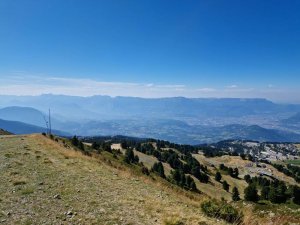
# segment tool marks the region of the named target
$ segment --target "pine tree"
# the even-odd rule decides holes
[[[176,184],[179,184],[181,180],[181,174],[179,170],[177,169],[176,169],[171,172],[172,178]]]
[[[277,203],[279,202],[277,193],[276,186],[275,188],[273,184],[270,188],[268,195],[269,199],[272,203]]]
[[[85,150],[84,145],[80,140],[78,144],[79,150],[80,148],[83,152]]]
[[[244,176],[244,180],[248,183],[250,183],[251,179],[250,175],[248,174]]]
[[[135,157],[132,149],[126,149],[124,161],[129,164],[132,163],[136,162],[135,161]]]
[[[77,146],[78,146],[79,142],[79,141],[76,135],[74,137],[73,135],[72,141],[71,139],[72,145]]]
[[[186,179],[186,185],[190,190],[195,191],[197,190],[196,185],[193,178],[191,176],[187,176]]]
[[[285,183],[283,182],[279,182],[277,185],[273,183],[273,185],[271,185],[269,193],[269,200],[273,203],[282,203],[286,202],[287,197],[286,192],[287,189]]]
[[[156,164],[155,162],[151,170],[154,172],[156,172],[160,177],[165,178],[164,168],[162,163],[161,162],[157,162]]]
[[[270,187],[268,186],[263,186],[261,192],[261,199],[266,200],[270,199],[269,198]]]
[[[234,177],[234,172],[232,168],[230,167],[228,170],[229,175],[232,177]]]
[[[246,155],[243,153],[241,153],[240,156],[243,160],[246,160]]]
[[[98,146],[100,145],[95,142],[93,142],[91,147],[94,149],[99,149],[100,146]]]
[[[232,190],[232,200],[235,201],[239,201],[240,199],[239,192],[237,187],[234,187]]]
[[[218,170],[218,172],[216,172],[215,176],[215,180],[219,182],[220,182],[220,181],[222,178],[221,174]]]
[[[186,179],[185,175],[181,170],[180,175],[180,179],[179,186],[184,187],[186,184]]]
[[[300,205],[300,187],[295,185],[293,187],[293,202],[296,204]]]
[[[255,202],[258,201],[259,198],[257,190],[255,185],[253,184],[249,184],[251,185],[247,185],[249,186],[245,188],[244,192],[245,196],[245,200],[247,201],[251,201]]]
[[[229,189],[229,183],[228,185],[227,181],[224,180],[223,183],[223,189],[227,191],[228,193]]]
[[[139,159],[138,155],[135,155],[134,158],[134,163],[138,164],[139,163]]]

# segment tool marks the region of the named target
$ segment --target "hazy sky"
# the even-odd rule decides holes
[[[300,1],[264,0],[208,0],[185,1],[125,0],[90,1],[78,0],[14,0],[0,1],[0,94],[15,94],[22,95],[48,93],[82,95],[100,94],[151,97],[172,96],[203,97],[264,97],[277,101],[300,102]]]

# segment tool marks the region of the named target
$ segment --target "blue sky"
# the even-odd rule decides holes
[[[300,65],[300,1],[258,0],[241,1],[237,0],[183,1],[127,0],[117,1],[49,0],[30,1],[13,0],[9,1],[0,1],[0,94],[29,94],[54,93],[87,95],[100,94],[150,97],[173,96],[183,95],[189,97],[264,97],[277,101],[300,102]]]

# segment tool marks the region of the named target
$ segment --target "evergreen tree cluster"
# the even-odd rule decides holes
[[[125,154],[124,161],[129,164],[136,164],[139,162],[139,158],[136,154],[135,156],[134,153],[132,149],[130,148],[128,149],[126,149]]]
[[[112,152],[111,146],[111,142],[99,141],[101,142],[97,141],[99,142],[93,142],[91,147],[99,152],[102,150],[109,152]]]
[[[176,169],[171,172],[171,178],[173,182],[179,186],[188,190],[195,191],[197,191],[196,185],[192,177],[188,175],[186,175],[180,170],[179,170]]]
[[[214,157],[220,157],[224,155],[228,155],[229,154],[221,149],[215,148],[214,148],[210,146],[203,146],[202,148],[201,146],[201,150],[203,151],[205,157],[211,158]]]
[[[239,154],[240,157],[244,160],[248,159],[250,161],[254,161],[254,159],[252,155],[248,154],[247,155],[242,152],[242,153]]]
[[[220,164],[219,169],[223,171],[228,173],[231,177],[236,178],[238,178],[239,172],[238,168],[234,168],[234,169],[230,167],[225,166],[224,164]]]
[[[82,142],[82,141],[79,140],[77,136],[73,136],[73,138],[71,140],[72,145],[73,145],[83,151],[85,150],[84,145]]]
[[[171,149],[165,150],[156,150],[151,143],[146,143],[144,144],[139,144],[136,146],[136,150],[141,152],[145,154],[152,155],[158,159],[159,161],[167,163],[171,166],[171,168],[175,170],[179,170],[186,174],[188,173],[193,175],[201,182],[207,183],[209,179],[209,177],[206,173],[208,168],[204,166],[199,163],[191,154],[192,153],[187,152],[181,156],[180,157],[178,153]],[[174,146],[178,146],[175,143]]]
[[[245,188],[244,193],[244,197],[246,201],[258,202],[257,201],[259,200],[258,191],[255,184],[249,184],[248,187]]]
[[[276,179],[272,180],[262,177],[255,177],[251,178],[245,176],[246,180],[246,181],[249,185],[248,186],[244,191],[245,195],[245,200],[255,202],[259,200],[268,200],[272,202],[273,203],[284,203],[290,199],[296,204],[300,204],[300,187],[295,185],[293,186],[287,186],[284,181],[280,181]],[[258,194],[258,189],[260,189],[260,197]]]
[[[151,171],[157,173],[160,177],[165,178],[166,178],[164,171],[164,168],[162,163],[160,162],[156,162],[152,167]]]
[[[289,164],[285,167],[284,165],[278,164],[272,164],[278,171],[282,172],[286,175],[294,178],[296,182],[300,183],[300,167],[298,166],[294,166],[290,164]]]

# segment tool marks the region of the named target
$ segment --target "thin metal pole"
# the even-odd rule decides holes
[[[52,132],[51,127],[51,116],[50,107],[49,110],[49,130],[50,136]]]

